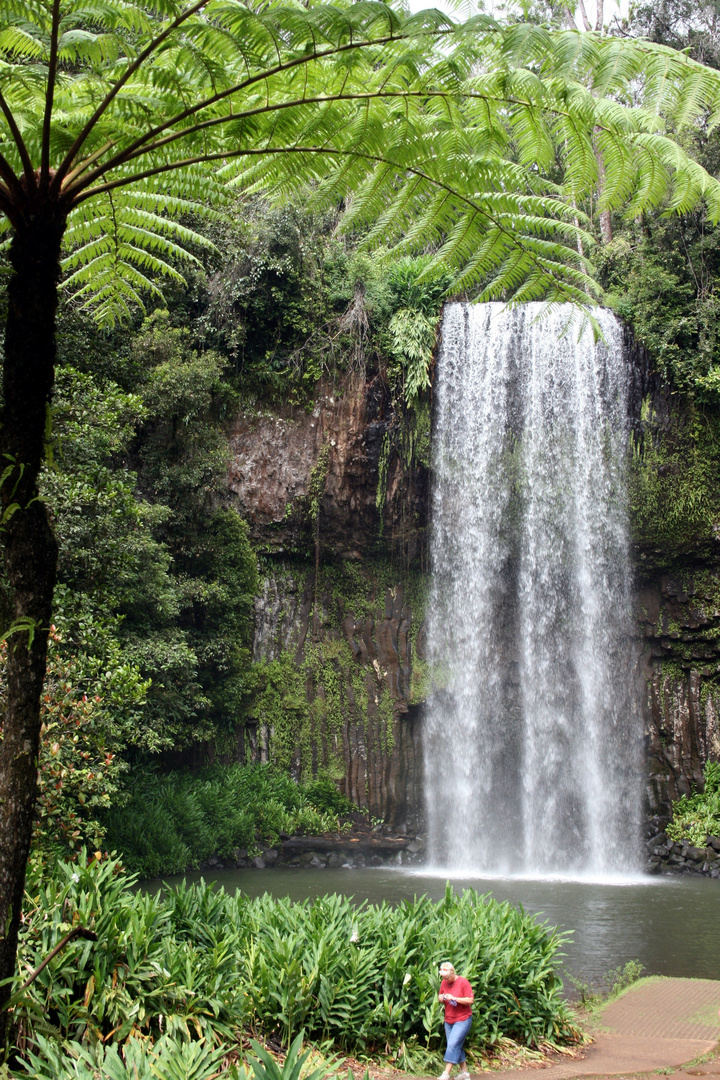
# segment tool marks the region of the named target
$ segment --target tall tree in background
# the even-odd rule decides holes
[[[720,68],[720,0],[659,0],[653,3],[642,2],[633,4],[629,19],[623,23],[621,32],[641,36],[677,49],[687,49],[692,57],[702,63],[716,68]]]
[[[69,295],[107,322],[129,315],[164,277],[174,280],[202,237],[181,222],[190,214],[212,214],[227,187],[278,194],[311,181],[317,200],[350,200],[345,222],[398,253],[430,246],[455,275],[455,285],[486,298],[569,300],[585,306],[598,293],[584,251],[593,243],[574,207],[597,185],[596,146],[605,164],[603,208],[624,206],[629,215],[661,203],[680,212],[704,198],[720,218],[719,186],[664,133],[664,116],[678,128],[704,110],[715,116],[720,98],[718,77],[667,48],[521,25],[505,29],[483,16],[457,27],[438,11],[410,16],[377,0],[331,4],[183,0],[3,0],[0,16],[0,218],[8,235],[11,268],[4,356],[4,399],[0,439],[3,546],[14,608],[8,628],[7,702],[0,757],[0,1010],[12,977],[36,786],[40,701],[55,576],[56,544],[37,486],[48,428],[55,361],[55,321],[61,275]],[[642,108],[621,105],[630,84],[642,95]]]

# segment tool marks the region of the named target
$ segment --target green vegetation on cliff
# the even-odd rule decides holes
[[[689,796],[683,796],[673,804],[673,814],[671,822],[667,827],[667,833],[670,838],[678,842],[684,840],[699,848],[705,847],[707,836],[720,837],[720,762],[708,761],[705,767],[705,781],[703,790]]]
[[[632,457],[629,480],[630,514],[633,537],[648,568],[657,569],[690,562],[713,561],[720,538],[720,412],[691,400],[678,401],[672,424],[665,426],[656,424],[648,407],[645,411],[645,432]]]

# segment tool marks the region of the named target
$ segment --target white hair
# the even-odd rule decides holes
[[[448,962],[443,962],[440,966],[440,971],[449,973],[456,974],[455,969],[452,963]]]

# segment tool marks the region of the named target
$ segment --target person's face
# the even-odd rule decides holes
[[[452,985],[456,978],[456,974],[451,971],[441,971],[441,977],[450,984]]]

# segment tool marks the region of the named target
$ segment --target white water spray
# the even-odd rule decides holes
[[[596,312],[606,341],[595,344],[589,327],[578,342],[576,329],[562,335],[571,313],[568,308],[538,320],[542,305],[531,304],[509,311],[499,304],[451,304],[445,311],[436,378],[431,553],[433,575],[428,630],[435,689],[429,702],[425,738],[425,772],[430,860],[438,866],[477,873],[620,874],[635,870],[640,803],[640,726],[633,691],[633,653],[630,641],[630,580],[624,475],[627,457],[629,370],[620,327],[610,312]]]

